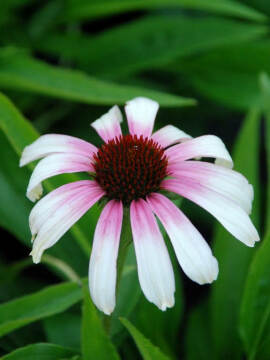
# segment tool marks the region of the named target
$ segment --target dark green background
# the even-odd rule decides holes
[[[26,0],[2,0],[0,4],[0,161],[0,223],[1,227],[0,268],[0,355],[2,360],[29,359],[33,360],[82,359],[185,359],[189,360],[230,359],[266,360],[270,358],[270,242],[269,229],[270,109],[270,41],[269,35],[270,2],[266,0],[61,0],[42,1]],[[50,259],[59,258],[73,268],[80,277],[86,277],[93,233],[100,209],[97,205],[51,249],[47,253],[50,257],[41,264],[33,266],[29,257],[30,239],[28,216],[32,205],[24,196],[32,167],[21,169],[17,165],[23,148],[43,133],[55,132],[78,136],[100,146],[101,141],[88,125],[115,104],[121,105],[136,96],[147,96],[160,102],[161,107],[155,124],[156,129],[171,123],[193,136],[212,134],[220,136],[233,154],[236,169],[242,172],[254,186],[255,196],[252,218],[264,241],[253,249],[246,248],[218,225],[214,219],[193,204],[183,201],[181,207],[209,242],[219,262],[220,270],[218,280],[211,286],[199,286],[187,279],[177,264],[174,254],[166,238],[174,266],[177,290],[175,307],[163,313],[146,301],[139,287],[133,248],[129,251],[116,307],[111,320],[110,330],[106,333],[107,320],[95,309],[89,297],[85,279],[83,288],[75,283],[66,282],[65,275],[51,264]],[[45,183],[46,191],[79,176],[59,176]]]

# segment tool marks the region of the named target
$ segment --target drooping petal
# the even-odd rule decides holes
[[[176,145],[171,147],[164,152],[168,157],[170,163],[182,161],[199,157],[205,157],[216,158],[219,165],[225,166],[229,168],[233,168],[233,162],[230,155],[221,139],[216,136],[212,135],[204,135]]]
[[[32,235],[35,237],[41,227],[56,210],[58,208],[74,195],[80,193],[82,189],[89,187],[89,181],[81,180],[83,181],[78,181],[66,184],[48,193],[45,197],[38,201],[32,209],[30,213],[29,220],[29,224]]]
[[[198,182],[202,185],[223,195],[235,202],[240,206],[250,215],[254,194],[252,185],[248,183],[248,180],[241,174],[235,171],[218,165],[205,162],[193,161],[186,161],[168,165],[168,170],[172,177],[192,179]]]
[[[168,307],[172,307],[174,304],[174,295],[175,287],[173,270],[166,247],[154,216],[148,204],[142,199],[131,202],[130,213],[131,225],[137,261],[139,281],[143,292],[147,299],[164,311]]]
[[[95,232],[89,268],[89,286],[92,299],[96,306],[107,315],[111,314],[115,306],[115,294],[117,270],[117,258],[121,231],[123,215],[123,206],[121,201],[112,200],[107,203],[102,212],[98,221]]]
[[[122,133],[120,124],[122,121],[122,115],[120,110],[118,106],[113,106],[108,112],[98,119],[91,124],[91,125],[97,132],[102,139],[106,142],[116,137],[119,137]]]
[[[191,136],[187,134],[183,131],[172,125],[168,125],[164,127],[155,132],[151,137],[151,138],[164,148],[165,148],[179,142],[181,142],[191,138]]]
[[[34,239],[33,248],[31,254],[35,263],[39,262],[44,251],[55,244],[69,229],[72,225],[82,217],[87,210],[92,206],[104,195],[103,191],[95,181],[84,180],[69,184],[64,185],[53,191],[41,200],[33,209],[29,217],[31,231]]]
[[[170,238],[178,260],[185,274],[194,281],[200,284],[210,283],[217,279],[218,271],[218,265],[217,261],[213,255],[209,246],[202,236],[183,213],[167,198],[160,194],[154,193],[147,197],[147,202],[149,203],[152,210],[159,218]]]
[[[60,174],[66,173],[83,172],[89,172],[94,171],[92,163],[90,158],[83,155],[78,154],[74,154],[56,153],[48,156],[40,161],[35,168],[31,176],[27,190],[27,196],[31,201],[35,201],[41,197],[43,191],[41,183],[46,179],[53,176]]]
[[[153,128],[155,119],[159,106],[157,102],[147,98],[139,97],[130,101],[126,104],[125,108],[128,124],[130,134],[139,136],[142,135],[145,137],[150,137],[152,133]]]
[[[22,154],[20,161],[20,166],[23,166],[33,161],[44,157],[51,154],[60,153],[65,153],[80,154],[86,156],[90,156],[97,151],[97,148],[93,145],[85,141],[75,137],[65,135],[53,134],[48,134],[40,137],[35,141],[31,144],[25,147]]]
[[[259,241],[259,236],[247,213],[235,202],[215,191],[201,185],[200,183],[190,179],[182,178],[177,179],[167,179],[162,182],[161,187],[166,190],[174,192],[194,202],[209,212],[234,236],[248,246],[252,247],[256,241]]]

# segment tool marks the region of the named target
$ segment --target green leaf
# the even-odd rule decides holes
[[[1,157],[0,172],[0,195],[1,199],[0,206],[0,225],[25,243],[30,245],[30,232],[28,228],[28,217],[31,207],[30,203],[25,196],[25,191],[27,184],[27,180],[29,176],[29,171],[26,169],[19,169],[18,164],[18,158],[11,147],[3,133],[0,131],[0,147],[5,156]],[[15,222],[17,226],[13,226]]]
[[[0,212],[3,216],[0,221],[0,224],[17,236],[22,241],[29,246],[31,245],[30,240],[31,236],[28,227],[28,216],[32,205],[25,197],[26,186],[30,175],[29,170],[19,168],[19,157],[24,147],[32,142],[38,137],[38,133],[32,126],[19,112],[15,107],[4,95],[0,94],[0,128],[17,154],[17,156],[7,143],[1,133],[0,140],[1,144],[7,155],[3,159],[0,165],[0,181],[2,185],[0,188],[1,197]],[[88,254],[90,250],[89,240],[91,236],[88,225],[83,227],[75,224],[70,231],[81,247],[82,251],[74,242],[73,239],[67,235],[64,236],[69,239],[66,243],[60,242],[51,250],[53,254],[74,265],[77,271],[80,269],[81,274],[85,273],[86,264],[83,256],[82,249]],[[50,190],[62,184],[57,178],[44,183],[45,189]],[[99,213],[95,206],[89,213],[89,223],[95,224],[97,220]],[[81,179],[75,175],[66,174],[60,177],[65,183]],[[28,168],[33,169],[32,164]],[[14,222],[18,225],[14,228]]]
[[[252,256],[255,252],[255,249],[246,247],[241,243],[235,239],[219,224],[216,230],[214,241],[214,253],[219,262],[219,277],[212,287],[211,302],[211,311],[213,342],[215,345],[216,359],[239,359],[241,355],[241,349],[239,336],[237,330],[241,299],[248,268]],[[260,187],[259,178],[259,140],[260,112],[256,110],[252,110],[245,120],[235,145],[233,158],[235,162],[235,168],[246,176],[251,184],[254,186],[254,199],[252,217],[254,224],[258,227],[259,222],[260,196],[259,191]]]
[[[108,337],[101,323],[96,309],[91,300],[89,294],[88,286],[84,286],[84,295],[82,325],[82,354],[84,359],[94,359],[105,360],[109,359],[116,360],[121,360],[115,349],[114,346]]]
[[[36,293],[25,296],[0,305],[0,337],[12,331],[38,320],[63,312],[77,302],[82,298],[82,290],[76,283],[66,282],[58,285],[50,286]]]
[[[148,1],[140,0],[93,0],[90,2],[86,0],[67,0],[66,11],[64,14],[68,19],[85,19],[94,18],[127,12],[147,9],[170,8],[174,9],[178,7],[183,8],[201,10],[217,13],[241,17],[248,19],[258,20],[262,20],[266,18],[264,15],[255,10],[235,1],[219,0],[146,0]]]
[[[270,132],[270,79],[267,74],[261,74],[260,81],[266,119],[266,142],[267,164],[268,181],[267,188],[266,224],[267,234],[261,246],[253,260],[250,267],[244,293],[241,307],[240,326],[240,330],[247,354],[249,359],[267,360],[270,356],[270,294],[270,226],[269,218],[270,204],[269,198],[270,186],[270,181],[269,177],[270,171],[270,150],[269,146]]]
[[[62,347],[57,345],[46,343],[39,343],[20,348],[14,351],[2,357],[1,356],[1,360],[53,360],[59,360],[61,359],[64,360],[77,354],[74,350]]]
[[[29,248],[31,245],[31,236],[28,223],[28,219],[32,204],[25,196],[25,191],[31,173],[25,168],[18,168],[18,157],[11,147],[3,133],[0,130],[0,147],[5,156],[2,157],[0,165],[0,196],[1,200],[0,205],[0,226],[6,229]],[[69,264],[77,272],[82,275],[86,273],[88,259],[84,256],[81,249],[68,232],[58,244],[49,250],[50,253]],[[29,255],[29,250],[25,248],[25,256]],[[29,261],[31,260],[29,256]]]
[[[175,304],[172,308],[168,309],[164,312],[160,311],[154,304],[149,302],[144,296],[141,296],[139,303],[132,315],[131,319],[134,325],[141,332],[154,344],[158,344],[158,345],[162,352],[169,356],[173,359],[177,358],[177,346],[179,342],[179,337],[178,333],[182,318],[184,307],[184,295],[182,287],[182,280],[180,272],[179,264],[169,239],[164,228],[159,224],[168,249],[174,272],[176,289],[175,294]],[[177,201],[174,201],[177,207],[182,200],[178,198]]]
[[[270,42],[267,40],[229,46],[213,50],[198,57],[179,60],[175,66],[171,66],[172,69],[176,69],[182,76],[186,76],[191,85],[201,94],[211,99],[227,106],[242,110],[246,110],[254,106],[261,106],[261,99],[258,81],[258,76],[262,71],[266,71],[270,72],[270,63],[264,60],[269,57],[270,51]]]
[[[260,84],[262,95],[263,108],[265,116],[265,129],[266,127],[265,136],[265,146],[267,161],[266,159],[267,173],[267,184],[266,189],[267,187],[266,196],[267,194],[266,207],[266,213],[265,222],[266,222],[265,226],[267,230],[270,230],[270,77],[266,73],[262,73],[261,75],[260,73]],[[269,72],[270,74],[270,70],[269,68]]]
[[[69,311],[45,319],[43,320],[44,327],[47,337],[47,341],[63,346],[66,346],[75,349],[80,349],[80,339],[81,317],[80,315],[81,314]]]
[[[131,315],[141,296],[141,289],[138,280],[136,258],[134,249],[133,244],[131,244],[128,251],[123,270],[119,288],[117,294],[117,298],[116,307],[114,311],[111,316],[111,320],[110,333],[113,338],[117,341],[122,340],[119,335],[119,333],[123,328],[122,324],[118,321],[119,316],[128,317]]]
[[[15,89],[75,101],[92,104],[122,104],[134,97],[139,96],[144,96],[152,98],[159,102],[163,106],[180,106],[193,105],[194,101],[190,99],[186,99],[179,96],[169,94],[137,87],[128,86],[102,81],[78,71],[65,69],[59,67],[55,67],[30,57],[13,49],[5,48],[0,51],[0,88]]]
[[[267,33],[268,28],[263,25],[244,23],[227,19],[208,17],[196,18],[172,15],[165,15],[161,16],[148,16],[106,31],[94,37],[83,37],[79,34],[69,35],[47,36],[36,44],[37,48],[59,56],[64,56],[68,59],[76,60],[91,73],[115,78],[145,70],[165,65],[179,58],[224,45],[230,45],[257,38]],[[2,81],[0,71],[0,86]]]
[[[241,2],[248,5],[249,6],[253,7],[253,8],[258,10],[265,14],[266,14],[270,15],[270,4],[268,0],[241,0]]]
[[[169,360],[169,358],[161,352],[159,348],[153,345],[148,339],[144,337],[144,335],[137,330],[135,326],[131,324],[128,320],[124,318],[119,318],[122,323],[126,328],[132,337],[136,344],[144,360]]]
[[[249,360],[268,360],[270,356],[270,304],[269,300],[270,292],[270,269],[270,234],[269,232],[263,241],[262,245],[256,254],[252,262],[249,270],[241,307],[240,320],[240,331]]]

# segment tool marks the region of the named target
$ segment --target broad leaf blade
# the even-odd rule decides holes
[[[241,334],[245,347],[245,348],[250,360],[268,360],[270,356],[270,338],[269,334],[270,324],[270,304],[269,300],[270,292],[270,284],[269,280],[270,276],[270,235],[269,233],[265,238],[261,247],[254,258],[250,267],[243,297],[242,306],[241,304],[240,329]]]
[[[241,299],[248,268],[251,258],[255,250],[247,247],[234,238],[223,228],[219,225],[216,230],[214,245],[214,252],[219,262],[219,277],[212,287],[211,302],[212,331],[216,354],[217,359],[229,358],[232,359],[239,359],[241,355],[241,349],[239,336],[237,330]],[[260,198],[259,191],[259,165],[258,161],[259,157],[259,138],[260,112],[256,110],[252,110],[248,115],[239,134],[234,151],[235,168],[246,176],[250,182],[254,187],[255,192],[253,205],[252,218],[257,227],[259,223],[259,202]]]
[[[269,147],[270,135],[270,79],[266,74],[262,74],[260,78],[264,107],[266,118],[266,131],[265,135],[266,139],[267,170],[268,176],[267,190],[266,223],[266,228],[267,234],[261,246],[253,260],[249,271],[241,308],[240,325],[240,329],[241,333],[249,359],[267,360],[270,356],[270,337],[269,333],[270,325],[270,263],[270,224],[269,220],[270,204],[269,198],[270,188],[270,149]]]

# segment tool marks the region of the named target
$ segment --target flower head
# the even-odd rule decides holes
[[[176,193],[194,202],[209,212],[234,236],[248,246],[252,246],[260,238],[249,217],[253,198],[253,189],[244,176],[232,170],[233,162],[222,141],[217,136],[205,135],[194,139],[174,126],[168,125],[151,134],[158,107],[157,102],[144,98],[137,98],[128,102],[125,108],[130,134],[122,135],[121,128],[122,114],[117,106],[91,124],[105,142],[99,149],[87,142],[70,136],[52,134],[44,135],[23,150],[20,166],[43,157],[33,171],[27,190],[27,197],[34,202],[42,196],[42,181],[52,176],[63,173],[82,172],[89,172],[89,179],[66,184],[49,193],[36,204],[30,214],[29,220],[33,243],[32,256],[35,263],[39,262],[44,250],[54,245],[74,223],[103,197],[106,201],[95,230],[89,269],[89,283],[91,296],[97,307],[108,315],[115,308],[116,267],[123,217],[124,208],[129,210],[132,233],[136,256],[140,284],[146,298],[163,310],[174,305],[174,276],[168,252],[156,220],[156,216],[161,221],[171,241],[180,265],[187,276],[199,284],[212,283],[218,276],[218,265],[207,242],[178,207],[164,195],[164,191]],[[202,157],[215,158],[215,163],[194,160]]]

